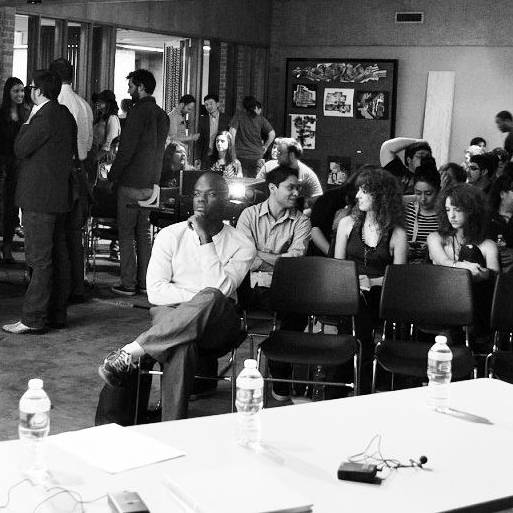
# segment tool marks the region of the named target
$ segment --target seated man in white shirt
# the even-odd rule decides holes
[[[223,222],[223,214],[228,195],[228,186],[221,176],[208,172],[200,177],[194,188],[194,213],[188,220],[162,229],[156,237],[147,273],[147,290],[149,302],[157,306],[151,309],[152,327],[143,333],[133,342],[109,354],[99,368],[99,374],[111,388],[127,386],[138,359],[146,354],[163,364],[162,391],[162,420],[173,420],[185,417],[199,356],[216,359],[230,350],[240,337],[240,317],[235,308],[236,290],[247,273],[256,253],[254,245],[244,234]]]
[[[269,290],[274,266],[279,258],[304,256],[309,242],[311,229],[310,220],[295,207],[299,193],[297,170],[280,165],[265,175],[270,194],[269,199],[259,204],[248,207],[241,213],[236,228],[253,241],[257,249],[257,255],[251,266],[251,290],[245,290],[249,295],[248,302],[265,308],[269,308]],[[303,331],[307,323],[306,316],[290,313],[281,318],[281,329]],[[272,396],[279,401],[285,401],[289,399],[290,392],[288,383],[275,382],[273,386]],[[269,362],[271,373],[275,378],[286,378],[290,376],[290,365],[276,362]]]
[[[298,178],[301,186],[301,194],[305,200],[304,209],[303,214],[309,215],[311,208],[316,198],[323,194],[322,186],[316,173],[309,167],[300,160],[303,153],[302,145],[293,138],[276,138],[271,153],[273,159],[266,162],[260,169],[256,178],[265,178],[268,172],[281,165],[297,170],[298,174]]]

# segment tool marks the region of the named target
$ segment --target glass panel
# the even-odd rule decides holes
[[[55,20],[51,19],[41,18],[40,37],[40,45],[39,49],[40,55],[40,63],[41,69],[47,69],[55,58],[54,56],[55,40],[55,30],[56,32]]]
[[[74,73],[73,81],[73,85],[76,89],[78,84],[79,62],[80,47],[81,31],[81,25],[77,23],[68,22],[67,27],[67,58],[71,63],[73,67]]]
[[[25,85],[27,82],[27,61],[28,39],[28,16],[20,15],[15,15],[15,30],[13,52],[13,71],[12,75],[22,80]]]

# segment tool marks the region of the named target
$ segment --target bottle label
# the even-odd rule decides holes
[[[28,429],[46,429],[49,424],[49,416],[48,412],[29,413],[20,412],[20,424],[23,428]]]
[[[429,359],[428,362],[428,366],[430,371],[436,373],[447,373],[451,372],[451,360],[443,361],[435,359]]]

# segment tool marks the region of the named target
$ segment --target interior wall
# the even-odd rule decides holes
[[[45,16],[89,21],[126,27],[145,31],[160,32],[170,34],[240,42],[265,46],[269,45],[272,0],[168,0],[164,2],[139,1],[118,3],[98,2],[85,2],[77,4],[59,5],[52,4],[28,5],[20,6],[16,11],[23,14],[39,14]]]
[[[513,18],[513,4],[498,0],[483,9],[483,4],[474,0],[431,1],[361,0],[274,0],[272,23],[268,112],[278,133],[283,133],[283,107],[285,103],[285,65],[288,57],[350,58],[398,59],[399,63],[396,121],[396,135],[420,137],[422,132],[428,71],[456,71],[456,80],[449,158],[459,163],[463,158],[463,151],[473,136],[480,135],[486,139],[490,148],[502,145],[504,136],[495,128],[494,115],[501,110],[513,110],[513,36],[506,20]],[[422,25],[394,25],[395,11],[424,11],[426,22]]]

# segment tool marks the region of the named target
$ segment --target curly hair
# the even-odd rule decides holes
[[[449,198],[452,205],[460,209],[464,212],[466,217],[463,232],[464,239],[466,244],[480,244],[485,238],[488,224],[489,214],[486,197],[482,191],[478,188],[469,184],[457,184],[442,191],[438,204],[438,212],[439,232],[442,237],[448,237],[453,235],[457,232],[450,223],[446,210],[446,200]]]
[[[219,131],[216,136],[216,143],[219,136],[226,136],[228,143],[228,147],[226,151],[225,158],[226,164],[229,164],[236,160],[235,147],[233,143],[233,138],[230,132],[226,131]],[[216,144],[214,144],[213,155],[214,163],[219,159],[219,152]]]
[[[404,223],[402,194],[398,183],[395,177],[387,171],[380,168],[375,169],[364,169],[358,176],[355,183],[356,188],[360,188],[373,197],[373,208],[378,226],[381,232],[384,233],[396,227],[403,227]],[[364,220],[365,212],[360,211],[356,202],[353,212],[353,216],[357,219]]]

